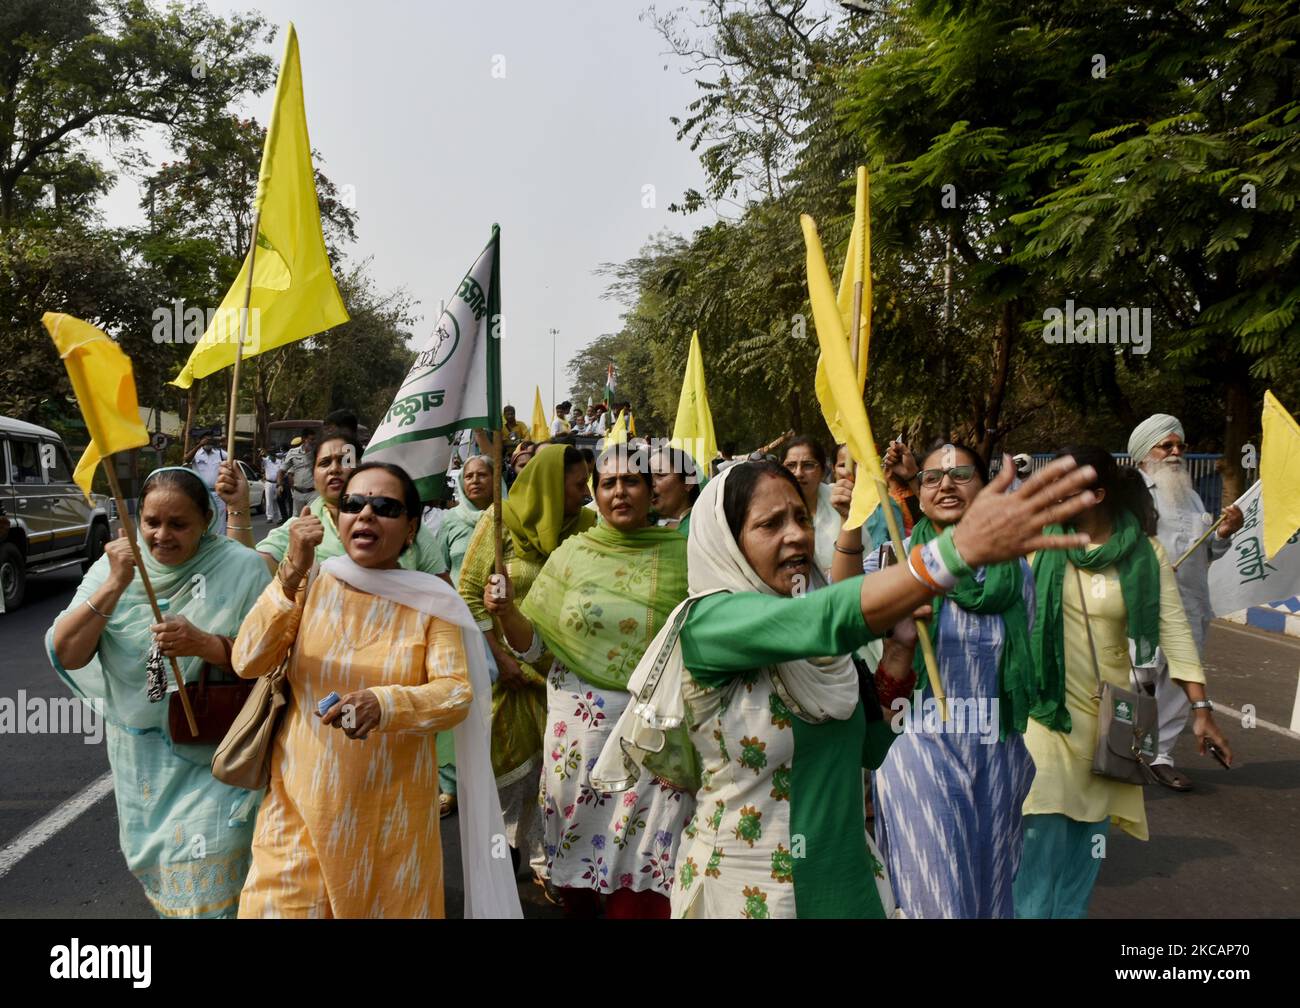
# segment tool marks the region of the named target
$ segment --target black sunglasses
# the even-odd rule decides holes
[[[372,496],[357,494],[345,494],[340,498],[339,509],[341,513],[355,514],[360,513],[369,503],[375,515],[384,518],[400,518],[406,514],[406,507],[404,502],[390,497],[382,496]]]

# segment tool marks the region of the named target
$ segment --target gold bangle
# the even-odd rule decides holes
[[[254,526],[250,525],[235,526],[229,523],[227,525],[228,530],[243,531],[252,531]]]

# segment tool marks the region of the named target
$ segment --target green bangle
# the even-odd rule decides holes
[[[959,579],[972,576],[973,571],[961,556],[953,540],[955,527],[951,525],[934,541],[945,566],[952,575]]]

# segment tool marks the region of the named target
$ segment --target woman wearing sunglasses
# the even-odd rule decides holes
[[[947,595],[936,598],[929,626],[951,719],[941,723],[919,648],[913,660],[915,684],[893,692],[894,727],[899,736],[873,779],[878,836],[902,912],[912,918],[1013,917],[1012,884],[1022,849],[1021,808],[1035,771],[1023,738],[1033,695],[1034,679],[1028,627],[1034,607],[1033,577],[1024,558],[982,566],[962,578]],[[903,549],[928,543],[960,522],[988,480],[982,457],[963,445],[940,444],[923,457],[918,477],[921,516]],[[840,533],[837,580],[854,573],[851,551],[861,549],[861,530]],[[887,547],[867,557],[867,571],[878,570]]]
[[[326,428],[318,442],[313,471],[313,481],[317,496],[301,512],[276,528],[253,547],[250,520],[247,529],[238,526],[238,515],[248,515],[247,484],[240,473],[224,464],[216,486],[217,494],[227,501],[229,514],[233,516],[226,534],[259,551],[272,575],[286,556],[294,567],[305,572],[316,563],[345,553],[338,531],[340,495],[348,473],[361,462],[362,448],[349,432]],[[447,569],[435,546],[433,536],[422,524],[413,546],[398,561],[403,568],[437,574]]]
[[[1086,507],[1087,496],[1061,502],[1092,473],[1055,462],[1014,494],[1002,495],[1012,475],[1005,472],[973,503],[963,524],[912,550],[905,564],[806,593],[812,548],[812,524],[789,471],[767,462],[731,467],[705,487],[694,511],[688,547],[691,596],[668,619],[667,628],[650,644],[627,686],[633,697],[590,774],[599,787],[615,790],[664,750],[677,730],[687,730],[702,763],[696,811],[678,853],[671,908],[678,917],[883,917],[894,909],[868,842],[863,813],[863,768],[878,766],[895,738],[875,691],[902,686],[909,678],[916,630],[908,616],[955,587],[966,570],[1024,554],[1032,548],[1073,544],[1083,537],[1050,541],[1039,535],[1044,523]],[[895,626],[873,691],[850,658],[851,652]]]
[[[346,476],[338,501],[338,535],[345,553],[326,560],[312,580],[303,568],[284,560],[241,628],[233,653],[234,670],[247,679],[267,674],[285,661],[290,696],[273,744],[270,786],[258,817],[252,848],[253,864],[240,899],[240,917],[442,917],[444,913],[435,732],[455,728],[467,916],[522,916],[508,862],[491,856],[494,841],[504,830],[492,778],[488,745],[488,673],[474,620],[456,592],[440,578],[399,566],[421,528],[421,501],[414,483],[402,468],[384,463],[366,463]]]

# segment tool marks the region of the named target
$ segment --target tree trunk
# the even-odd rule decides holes
[[[1015,301],[1004,303],[998,323],[995,340],[993,370],[986,408],[983,414],[982,430],[978,431],[979,440],[976,446],[982,458],[988,461],[1001,433],[999,429],[1002,408],[1004,404],[1009,374],[1009,362],[1018,315],[1018,309]]]
[[[1248,380],[1236,375],[1225,384],[1225,417],[1222,473],[1223,485],[1222,500],[1225,505],[1237,499],[1244,491],[1245,473],[1242,466],[1242,448],[1249,440],[1256,428],[1256,404],[1252,397]]]

